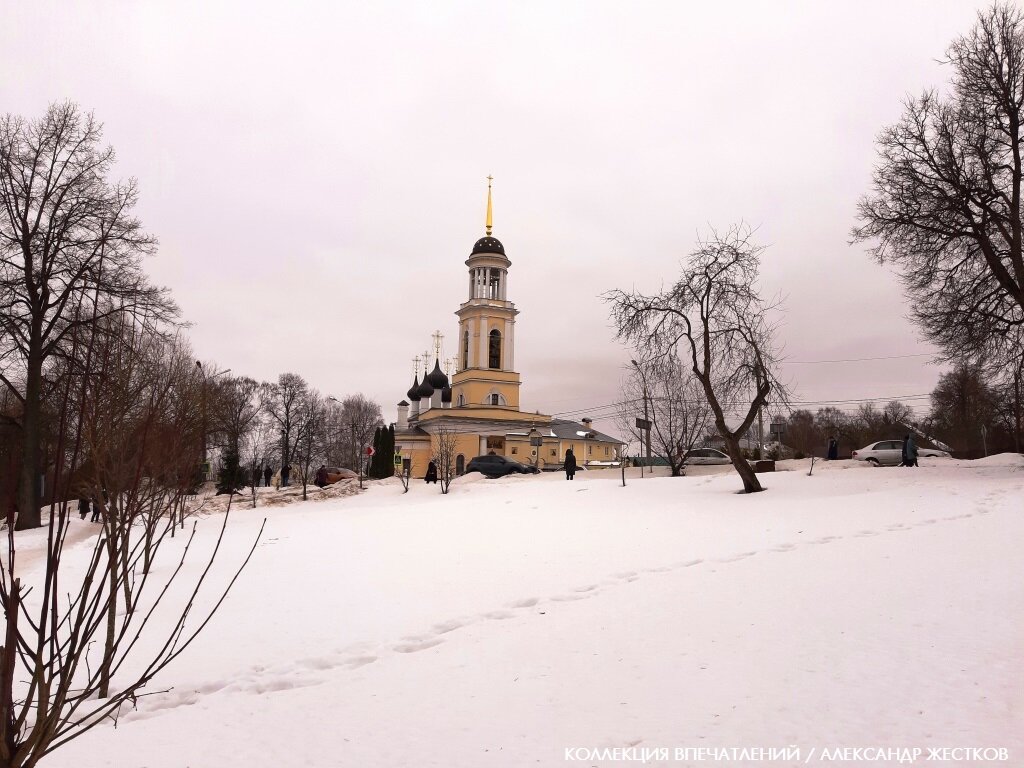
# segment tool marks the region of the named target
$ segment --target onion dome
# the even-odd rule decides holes
[[[441,403],[452,403],[452,388],[446,385],[442,388],[441,393]]]
[[[497,239],[490,236],[485,236],[477,241],[474,245],[471,255],[493,253],[505,256],[504,245]]]
[[[427,376],[427,380],[435,390],[447,388],[449,383],[447,377],[441,369],[439,365],[439,361],[436,360],[434,370]]]
[[[427,400],[434,394],[434,387],[430,384],[428,376],[426,374],[416,391],[420,399]]]
[[[407,393],[408,398],[413,402],[418,402],[420,399],[418,392],[419,387],[418,376],[417,374],[414,378],[414,382],[411,388]]]

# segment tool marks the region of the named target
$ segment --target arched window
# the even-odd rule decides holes
[[[464,331],[462,351],[463,365],[462,364],[463,369],[469,368],[469,335],[468,330]]]
[[[496,328],[489,333],[489,352],[488,367],[492,369],[501,369],[501,334]]]
[[[464,395],[460,392],[458,395],[456,405],[458,407],[465,407],[466,403]]]
[[[484,397],[482,403],[483,405],[506,406],[508,405],[506,398],[499,392],[493,390]]]

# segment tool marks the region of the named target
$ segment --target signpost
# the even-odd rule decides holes
[[[646,431],[647,462],[651,461],[650,434],[652,423],[650,420],[637,417],[635,422],[637,430]],[[641,476],[643,479],[644,473],[644,462],[641,462]],[[645,411],[646,409],[646,399],[645,401]]]

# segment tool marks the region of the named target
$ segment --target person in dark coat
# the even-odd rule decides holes
[[[838,456],[838,443],[836,437],[831,436],[828,443],[827,460],[837,460]]]
[[[566,451],[564,465],[567,480],[573,480],[577,467],[576,459],[572,448],[570,448]]]
[[[91,502],[92,507],[92,511],[91,522],[96,523],[100,522],[101,509],[99,504],[94,498]]]
[[[264,487],[270,487],[271,483],[271,479],[273,474],[272,468],[268,464],[263,471],[264,483]]]
[[[902,461],[900,466],[911,467],[918,466],[917,459],[917,450],[911,435],[907,434],[903,439],[902,450]]]
[[[83,497],[79,499],[78,506],[78,510],[81,518],[83,522],[90,511],[90,502],[87,497]]]
[[[434,461],[430,461],[425,476],[425,482],[430,483],[432,482],[436,484],[438,480],[438,475],[436,463]]]
[[[281,487],[286,487],[289,483],[290,465],[283,465],[281,469]]]

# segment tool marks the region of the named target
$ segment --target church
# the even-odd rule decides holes
[[[560,468],[570,447],[579,465],[591,468],[611,466],[619,461],[622,442],[593,429],[589,419],[576,422],[520,410],[520,375],[515,368],[515,327],[518,311],[509,299],[508,275],[511,263],[500,240],[492,236],[492,211],[491,180],[489,176],[485,236],[476,241],[465,264],[468,268],[468,296],[458,309],[457,357],[442,370],[440,333],[434,333],[433,368],[429,352],[422,357],[422,377],[418,357],[412,386],[398,406],[395,440],[397,453],[410,462],[410,476],[422,479],[436,450],[438,433],[455,434],[455,473],[462,474],[471,458],[492,453],[543,469]]]

